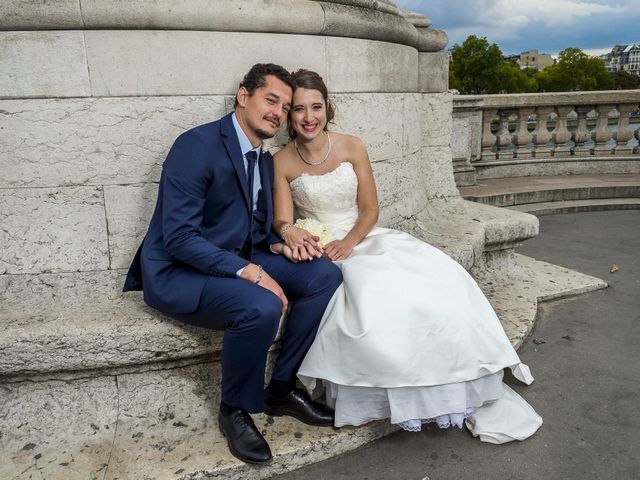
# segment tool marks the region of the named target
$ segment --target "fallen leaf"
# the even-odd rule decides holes
[[[619,270],[619,266],[617,264],[613,263],[611,266],[610,271],[610,273],[614,273],[618,271]]]
[[[535,338],[534,340],[533,338],[533,343],[537,345],[544,344],[546,343],[546,340],[542,338]]]

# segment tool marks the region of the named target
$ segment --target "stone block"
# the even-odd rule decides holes
[[[0,30],[80,30],[84,27],[79,0],[56,0],[54,7],[50,2],[39,0],[4,0],[0,5]]]
[[[453,96],[447,92],[443,94],[426,94],[422,96],[421,110],[422,140],[422,145],[434,147],[451,146],[452,130],[452,120]]]
[[[344,94],[332,95],[336,105],[335,131],[353,134],[361,139],[367,147],[370,159],[373,163],[401,156],[403,151],[403,136],[404,112],[402,96],[397,94],[361,93],[363,94]]]
[[[403,95],[404,108],[403,125],[403,136],[404,134],[403,151],[404,156],[410,155],[418,152],[422,145],[422,137],[421,133],[422,119],[422,97],[420,94],[408,93]]]
[[[458,191],[456,187],[451,160],[451,154],[448,146],[434,147],[428,146],[422,148],[421,153],[421,164],[420,164],[422,188],[427,192],[427,199],[438,197],[451,197],[458,196]]]
[[[0,317],[0,325],[5,333],[0,339],[0,372],[15,375],[44,372],[72,371],[111,367],[130,366],[216,354],[220,349],[222,337],[218,332],[187,326],[167,318],[144,304],[139,292],[121,294],[125,271],[100,271],[53,274],[0,276],[0,297],[3,301]]]
[[[403,45],[369,40],[333,37],[326,37],[328,73],[327,84],[331,92],[416,92],[418,85],[418,53],[414,48]]]
[[[358,2],[342,0],[338,2],[328,1],[320,1],[325,16],[322,34],[341,37],[345,36],[379,40],[400,44],[411,45],[414,49],[419,39],[418,33],[411,23],[407,22],[403,17],[378,10],[379,2]]]
[[[3,460],[0,464],[0,477],[5,479],[14,478],[41,478],[88,479],[103,474],[108,463],[117,429],[118,409],[118,387],[115,377],[104,377],[76,380],[72,389],[67,381],[4,383],[0,389],[0,402],[3,412],[0,422],[0,430],[3,434],[0,444],[0,454]]]
[[[104,188],[107,217],[109,228],[109,248],[112,268],[128,268],[147,230],[157,197],[158,184],[146,184],[105,186]]]
[[[103,193],[100,187],[67,187],[63,188],[19,189],[0,189],[0,243],[3,247],[0,253],[0,272],[10,274],[94,270],[100,270],[109,268],[107,241],[107,229],[104,208]]]
[[[321,6],[315,2],[292,0],[279,0],[267,2],[260,0],[220,0],[213,2],[209,0],[192,0],[188,2],[176,2],[172,0],[137,1],[124,3],[118,0],[81,0],[83,19],[87,28],[102,29],[130,29],[139,28],[153,30],[197,30],[201,31],[272,32],[295,34],[321,34],[324,22],[324,14]]]
[[[91,95],[83,33],[79,31],[23,31],[19,32],[0,32],[0,98],[27,97],[57,97],[70,96],[79,97]]]
[[[437,93],[446,92],[449,87],[449,61],[447,52],[420,52],[418,56],[418,91],[425,93]]]
[[[224,96],[175,96],[169,97],[53,99],[9,100],[0,101],[0,128],[3,138],[0,149],[0,188],[15,187],[40,187],[56,185],[109,184],[123,184],[158,181],[162,164],[175,138],[184,131],[197,125],[209,122],[225,114]]]
[[[94,96],[186,95],[235,94],[240,81],[253,64],[261,62],[271,62],[281,64],[288,69],[308,68],[326,75],[327,69],[325,37],[302,35],[293,38],[289,35],[260,33],[132,30],[127,31],[95,30],[85,32],[89,67]]]
[[[411,217],[423,208],[426,197],[426,190],[421,183],[422,173],[421,167],[423,160],[420,152],[412,155],[390,159],[385,161],[372,163],[373,171],[376,181],[380,211],[378,224],[382,226],[389,226],[397,223],[403,218]]]

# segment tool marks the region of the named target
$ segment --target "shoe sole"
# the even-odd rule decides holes
[[[264,413],[267,415],[275,417],[286,416],[290,416],[308,425],[314,426],[325,427],[334,427],[334,422],[328,423],[311,422],[305,419],[300,416],[295,412],[290,411],[265,408]]]
[[[226,435],[219,425],[219,430],[222,435],[225,439],[230,453],[236,458],[245,463],[256,465],[268,465],[272,463],[273,459],[272,457],[265,461],[256,461],[243,458],[232,448],[230,443],[227,438]]]

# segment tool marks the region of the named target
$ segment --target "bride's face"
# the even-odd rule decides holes
[[[298,135],[301,140],[312,140],[321,134],[327,123],[327,115],[325,102],[321,92],[317,90],[298,88],[294,93],[289,119],[292,127]]]

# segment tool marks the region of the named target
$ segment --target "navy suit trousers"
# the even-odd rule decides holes
[[[207,278],[198,309],[190,314],[173,314],[169,316],[185,323],[210,329],[224,330],[222,357],[222,401],[230,405],[243,408],[251,413],[262,412],[264,403],[264,382],[267,353],[276,335],[281,317],[281,303],[277,296],[265,288],[242,279],[212,276]],[[331,297],[342,281],[340,269],[328,260],[320,259],[294,264],[281,255],[254,251],[252,263],[261,264],[266,272],[280,284],[290,303],[281,348],[271,377],[282,382],[294,379],[298,369],[316,334],[320,320]]]

